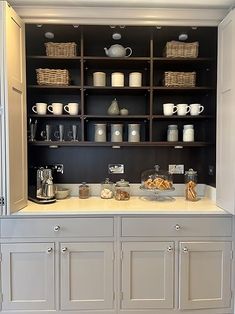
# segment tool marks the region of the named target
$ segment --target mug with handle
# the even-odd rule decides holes
[[[63,111],[63,104],[61,103],[53,103],[47,107],[48,111],[54,114],[55,115],[61,115]]]
[[[79,104],[77,103],[68,103],[68,104],[64,106],[64,110],[71,115],[78,115],[79,108]]]
[[[198,115],[203,112],[204,108],[205,107],[198,103],[194,103],[189,105],[190,109],[190,115],[194,116]]]
[[[32,111],[37,114],[42,115],[46,114],[47,110],[47,103],[37,103],[32,107]]]

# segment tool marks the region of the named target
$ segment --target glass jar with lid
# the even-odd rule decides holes
[[[159,165],[155,165],[154,169],[147,170],[142,173],[141,176],[141,188],[145,189],[154,190],[172,190],[173,188],[173,183],[172,174],[167,171],[160,170],[160,169]]]
[[[186,200],[192,201],[196,201],[198,200],[197,191],[197,171],[194,171],[191,167],[189,170],[185,172],[185,196]]]
[[[90,189],[88,185],[87,186],[86,182],[82,182],[82,183],[79,187],[79,198],[81,199],[85,199],[89,198],[90,194]]]
[[[106,178],[101,184],[101,190],[100,194],[101,198],[105,199],[109,199],[113,198],[114,192],[114,186],[113,182],[110,181],[109,178]]]
[[[167,136],[167,141],[171,142],[174,141],[172,142],[176,141],[174,142],[178,141],[178,129],[177,125],[168,125]]]
[[[129,200],[130,198],[130,186],[129,182],[124,180],[125,179],[121,179],[121,180],[116,182],[115,189],[115,199],[120,201],[125,200]]]

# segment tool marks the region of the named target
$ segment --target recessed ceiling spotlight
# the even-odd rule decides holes
[[[193,30],[197,30],[197,27],[193,26],[195,27],[192,27]]]
[[[73,25],[74,28],[78,28],[80,26],[78,25]]]
[[[184,41],[188,39],[188,35],[185,33],[181,33],[178,37],[178,38],[180,41]]]
[[[121,38],[121,34],[117,32],[116,32],[112,34],[112,38],[115,40],[120,40]]]
[[[53,39],[54,37],[54,33],[50,32],[47,32],[43,35],[48,39]]]
[[[113,29],[117,26],[114,25],[110,25],[110,28]]]
[[[162,27],[160,26],[156,26],[157,31],[158,30],[162,29]]]
[[[122,29],[123,29],[127,26],[123,25],[118,26]]]
[[[42,26],[42,24],[37,24],[36,27],[41,28]]]

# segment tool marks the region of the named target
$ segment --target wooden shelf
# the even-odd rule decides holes
[[[126,119],[124,120],[133,119],[148,119],[151,117],[148,115],[114,115],[84,115],[84,118],[87,119],[115,119],[119,120]]]
[[[119,60],[124,61],[150,61],[151,58],[149,57],[118,57],[117,58],[115,57],[97,56],[84,56],[84,60],[102,60],[110,62],[111,61],[121,61]]]
[[[153,60],[154,61],[161,63],[167,64],[168,63],[195,63],[201,63],[214,62],[217,61],[213,58],[207,58],[203,57],[195,58],[176,58],[158,57],[154,57]]]
[[[143,146],[168,147],[180,148],[187,147],[203,147],[211,145],[213,143],[207,142],[165,142],[167,141],[161,142],[147,142],[149,141],[143,142],[132,143],[128,142],[103,142],[81,141],[62,141],[64,142],[56,141],[36,141],[30,142],[29,140],[29,145],[34,146],[47,146],[53,148],[53,147],[72,146],[88,146],[86,147],[93,146],[108,146],[115,147],[119,146],[122,147]]]
[[[179,120],[187,119],[191,119],[195,120],[193,119],[199,120],[208,119],[212,119],[215,117],[211,115],[202,115],[194,116],[188,115],[182,116],[174,115],[170,116],[162,115],[153,115],[152,118],[155,119],[173,120],[181,119]]]
[[[116,87],[108,86],[104,87],[88,86],[84,86],[84,91],[90,94],[112,94],[116,93],[123,94],[143,94],[144,92],[148,92],[150,91],[150,87],[146,86],[138,87],[130,87],[126,86],[122,87]]]
[[[35,114],[29,114],[28,117],[33,118],[41,118],[56,119],[60,118],[67,119],[72,119],[81,118],[81,115],[74,115],[64,114],[60,115],[48,114],[43,115]]]
[[[64,89],[71,90],[80,90],[81,88],[81,86],[77,85],[67,85],[69,86],[65,85],[28,85],[27,88],[32,89],[40,89],[38,90],[45,89],[61,89],[66,90]]]
[[[27,59],[31,60],[30,59],[36,60],[34,59],[45,60],[69,60],[67,61],[72,60],[80,60],[81,58],[80,56],[70,57],[52,57],[48,56],[34,55],[29,55],[31,56],[27,56]]]

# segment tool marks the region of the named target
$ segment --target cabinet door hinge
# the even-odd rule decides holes
[[[4,197],[0,197],[0,206],[1,206],[5,205],[5,201]]]
[[[231,256],[230,254],[232,260],[233,258],[233,251],[231,250],[230,252]]]

